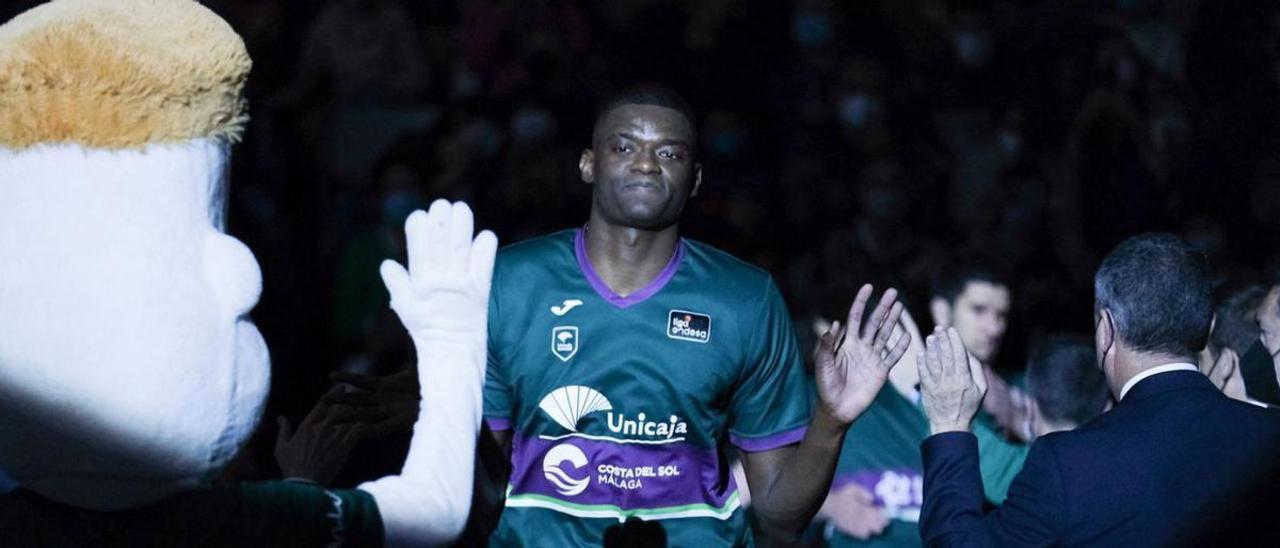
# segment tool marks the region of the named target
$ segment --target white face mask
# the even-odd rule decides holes
[[[256,426],[268,384],[269,364],[265,343],[246,315],[257,301],[262,279],[257,263],[245,245],[222,232],[226,146],[206,139],[180,144],[151,146],[142,151],[106,151],[71,145],[44,146],[17,153],[0,148],[0,333],[0,440],[0,467],[23,487],[60,502],[101,510],[134,506],[201,484],[227,462]]]

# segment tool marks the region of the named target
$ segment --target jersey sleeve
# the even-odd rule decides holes
[[[771,279],[767,282],[757,313],[745,319],[742,344],[746,345],[744,373],[729,403],[729,440],[741,450],[748,452],[766,451],[798,442],[804,435],[810,415],[810,399],[804,369],[789,314],[778,290]]]
[[[383,547],[383,525],[377,504],[371,496],[358,490],[330,490],[315,485],[273,481],[197,489],[176,495],[147,507],[120,511],[96,512],[66,506],[23,492],[0,496],[0,536],[7,546],[107,546],[112,547],[157,546],[175,547],[194,546],[274,546],[291,547],[330,546]]]
[[[499,264],[495,266],[488,315],[488,338],[486,372],[483,393],[483,415],[485,424],[493,431],[511,430],[510,421],[513,403],[507,372],[503,358],[502,329],[503,324],[499,302],[502,287]]]

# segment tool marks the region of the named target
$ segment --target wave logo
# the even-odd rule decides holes
[[[543,470],[545,478],[554,485],[559,494],[569,496],[575,496],[583,492],[590,483],[590,473],[580,479],[576,479],[561,467],[566,461],[574,468],[584,468],[588,462],[586,455],[578,447],[565,443],[554,447],[547,452],[543,460]]]
[[[613,409],[611,404],[606,397],[599,392],[587,386],[572,385],[559,388],[552,391],[541,400],[539,406],[553,421],[572,432],[578,432],[577,425],[580,419],[590,413],[598,411],[609,411]]]

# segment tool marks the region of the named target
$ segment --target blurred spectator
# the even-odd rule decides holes
[[[1227,395],[1236,399],[1253,401],[1257,398],[1246,397],[1248,390],[1244,362],[1241,357],[1246,355],[1250,347],[1259,340],[1260,335],[1258,311],[1267,292],[1262,286],[1250,285],[1232,293],[1215,306],[1213,327],[1205,351],[1201,353],[1199,367]],[[1274,368],[1265,368],[1266,377],[1274,378]],[[1254,393],[1260,389],[1255,386]]]
[[[1280,384],[1280,280],[1275,285],[1271,286],[1263,299],[1260,307],[1257,311],[1257,321],[1260,331],[1260,338],[1262,349],[1269,355],[1273,374]],[[1271,405],[1280,405],[1280,390],[1272,391],[1273,387],[1267,381],[1266,369],[1262,366],[1256,369],[1265,372],[1256,376],[1247,373],[1246,382],[1255,378],[1256,382],[1250,383],[1250,387],[1258,386],[1257,399]],[[1251,351],[1246,354],[1255,354],[1259,352]],[[1245,360],[1256,364],[1256,360]],[[1252,368],[1246,365],[1246,371]]]
[[[274,102],[283,105],[296,105],[323,92],[330,101],[340,104],[379,103],[394,103],[412,100],[425,89],[428,79],[418,34],[408,13],[399,3],[388,0],[335,0],[328,3],[309,26],[302,52],[292,81],[274,97]]]

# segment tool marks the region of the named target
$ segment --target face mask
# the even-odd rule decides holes
[[[400,190],[387,194],[382,203],[382,220],[384,225],[393,228],[402,226],[407,218],[413,211],[426,205],[424,200],[415,192]]]
[[[877,189],[868,192],[866,196],[866,207],[868,213],[883,219],[891,220],[898,219],[903,212],[904,201],[903,196],[899,193],[891,190],[883,189]]]
[[[550,134],[554,122],[551,116],[547,111],[540,109],[521,109],[513,118],[511,122],[511,131],[514,140],[520,143],[530,143],[540,140]]]
[[[741,147],[742,136],[735,131],[721,131],[714,135],[710,139],[710,147],[717,155],[725,157],[734,157]]]
[[[810,48],[822,46],[830,40],[831,34],[831,26],[829,17],[825,14],[813,12],[802,12],[795,15],[792,22],[792,36],[794,41],[802,47]]]
[[[1275,358],[1268,351],[1261,341],[1257,339],[1240,358],[1239,368],[1244,381],[1247,396],[1255,400],[1270,404],[1280,404],[1280,385],[1277,384],[1275,364]]]
[[[956,38],[956,52],[959,59],[965,66],[974,67],[984,65],[989,54],[990,44],[986,36],[977,32],[965,31],[958,34]]]
[[[1020,134],[1012,130],[1005,130],[1000,132],[999,137],[999,141],[1002,148],[1009,157],[1014,158],[1018,157],[1021,150],[1022,142]]]
[[[1116,79],[1122,86],[1127,87],[1133,84],[1137,78],[1137,67],[1135,62],[1128,56],[1124,56],[1116,61],[1115,69]]]
[[[878,108],[878,101],[874,98],[865,94],[845,95],[841,100],[839,105],[841,121],[847,126],[855,129],[864,127]]]

